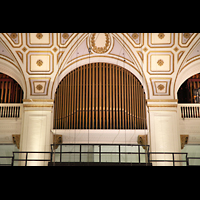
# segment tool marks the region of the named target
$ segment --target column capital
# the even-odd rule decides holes
[[[175,111],[177,110],[178,100],[176,99],[148,99],[146,100],[147,104],[147,106],[151,112],[152,109],[152,111],[157,110],[175,110]]]
[[[48,108],[52,109],[54,104],[54,100],[52,99],[23,99],[23,106],[25,109],[32,108]]]

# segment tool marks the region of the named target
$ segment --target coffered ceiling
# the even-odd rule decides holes
[[[44,98],[49,99],[54,98],[54,94],[57,86],[64,76],[76,67],[93,62],[108,62],[119,65],[127,69],[136,75],[143,85],[148,99],[161,98],[171,99],[176,98],[176,84],[182,81],[179,77],[182,71],[188,67],[194,62],[199,62],[200,58],[200,35],[197,33],[88,33],[0,33],[0,72],[7,73],[17,80],[21,77],[21,85],[25,93],[25,98]]]

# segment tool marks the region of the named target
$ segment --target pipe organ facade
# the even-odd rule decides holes
[[[200,145],[200,134],[199,130],[200,112],[200,33],[0,33],[0,144],[16,144],[19,151],[34,152],[51,152],[51,144],[55,143],[55,138],[59,136],[60,143],[75,144],[148,144],[151,152],[180,152],[190,148],[185,145]],[[33,160],[27,162],[27,165],[47,165],[46,161],[41,160],[48,158],[47,154],[30,154],[26,157]],[[149,156],[154,160],[169,160],[173,157],[162,154]],[[152,165],[173,165],[168,161],[161,163],[155,161]],[[180,140],[180,135],[183,135],[184,140]],[[128,159],[131,154],[122,159]],[[0,157],[3,156],[0,148]],[[25,153],[21,158],[26,158]],[[38,158],[41,161],[33,161]],[[179,159],[175,154],[174,158]]]
[[[54,128],[57,129],[146,129],[146,113],[145,96],[143,88],[138,79],[129,71],[117,65],[105,63],[91,63],[77,68],[68,74],[60,83],[57,89],[55,97],[54,118]]]

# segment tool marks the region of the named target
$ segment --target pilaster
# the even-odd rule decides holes
[[[177,104],[178,104],[177,100],[166,100],[160,99],[162,100],[147,100],[147,104],[148,108],[150,123],[149,122],[150,128],[150,133],[149,137],[150,141],[150,151],[153,152],[180,152],[181,150],[180,139],[180,134],[178,133]],[[152,159],[155,160],[172,160],[172,155],[162,154],[158,154],[156,155],[152,155]],[[156,162],[152,164],[155,165],[172,165],[172,162]],[[178,158],[177,154],[175,159],[179,159]],[[177,166],[180,163],[176,163]]]
[[[46,151],[48,152],[52,149],[50,149],[50,145],[53,141],[53,137],[51,131],[50,131],[52,127],[52,118],[53,100],[49,99],[25,99],[23,102],[24,111],[23,115],[22,136],[21,134],[20,145],[20,151],[29,151],[27,152],[38,151],[42,152]],[[28,159],[47,159],[49,158],[49,154],[39,154],[33,153],[35,154],[30,154],[28,155]],[[40,166],[47,165],[48,162],[40,161],[30,161],[26,164],[29,166]],[[25,158],[25,154],[21,154],[21,158]]]

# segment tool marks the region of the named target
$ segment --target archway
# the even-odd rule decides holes
[[[196,103],[198,102],[199,104],[199,100],[197,100],[197,94],[194,94],[194,90],[198,89],[199,87],[200,89],[200,73],[199,73],[197,74],[196,74],[188,78],[180,87],[177,93],[178,97],[178,103]],[[199,97],[199,94],[198,95]]]
[[[87,64],[73,70],[64,77],[57,88],[55,96],[54,119],[54,128],[57,129],[147,129],[146,120],[146,116],[145,95],[142,84],[140,82],[132,73],[124,68],[117,65],[99,62],[97,63],[93,63]]]
[[[0,73],[6,74],[7,75],[13,79],[19,84],[22,89],[24,94],[23,93],[23,98],[26,98],[27,89],[26,82],[24,77],[15,64],[14,64],[9,61],[2,59],[0,59]]]
[[[184,67],[180,73],[179,73],[175,82],[174,91],[175,99],[179,98],[178,97],[178,91],[182,84],[188,79],[194,75],[200,73],[200,60],[198,59],[196,60],[191,63],[190,63]]]
[[[24,93],[21,87],[20,86],[14,79],[7,75],[3,73],[0,73],[0,103],[22,103],[23,97],[23,93]]]
[[[141,73],[133,64],[128,62],[124,62],[124,60],[121,60],[116,57],[113,57],[109,55],[107,56],[99,56],[89,57],[88,55],[82,58],[83,57],[81,57],[74,62],[72,63],[67,64],[65,68],[56,75],[54,80],[53,83],[51,93],[51,98],[54,99],[55,93],[57,88],[59,84],[66,75],[75,69],[81,66],[91,63],[103,62],[105,63],[114,64],[126,69],[127,70],[133,74],[134,74],[137,79],[142,83],[145,94],[145,98],[148,99],[149,97],[149,90],[146,78],[144,74],[141,74]]]

